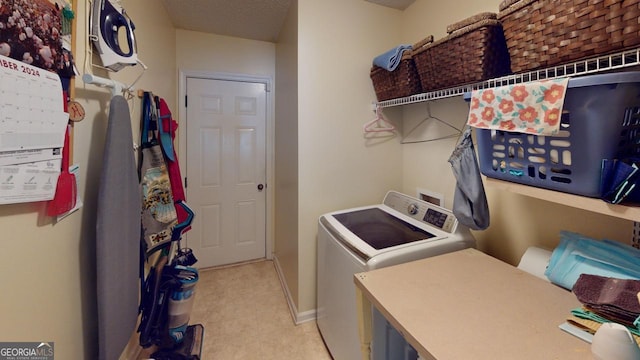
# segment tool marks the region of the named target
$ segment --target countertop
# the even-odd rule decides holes
[[[460,251],[354,275],[359,305],[359,316],[363,349],[367,349],[371,338],[371,304],[375,306],[418,352],[423,358],[440,360],[455,359],[493,360],[502,359],[548,359],[579,360],[592,359],[590,344],[558,328],[570,314],[570,310],[581,305],[571,292],[536,277],[475,249],[467,249]]]

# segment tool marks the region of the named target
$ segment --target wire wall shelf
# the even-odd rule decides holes
[[[543,69],[505,76],[484,81],[445,89],[377,102],[376,105],[383,108],[403,105],[458,96],[471,91],[476,90],[540,80],[571,76],[578,76],[591,74],[625,68],[640,65],[640,48],[626,51],[609,55],[597,57]]]

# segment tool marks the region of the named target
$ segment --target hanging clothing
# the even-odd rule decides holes
[[[448,160],[452,167],[452,169],[457,181],[454,197],[453,212],[459,222],[474,230],[484,230],[489,226],[490,220],[488,204],[481,177],[471,136],[471,128],[467,128],[462,135],[462,139]]]
[[[189,213],[184,207],[186,202],[186,197],[182,182],[182,177],[174,144],[176,132],[179,124],[172,118],[172,114],[165,100],[159,97],[158,101],[159,117],[158,125],[161,141],[168,134],[168,139],[161,142],[166,159],[173,198],[176,205],[183,204],[175,207],[177,215],[178,223],[181,224],[191,217]],[[190,224],[180,232],[184,233],[190,229]]]
[[[141,215],[140,192],[133,145],[132,130],[128,105],[124,97],[118,95],[111,99],[103,160],[103,168],[100,180],[97,208],[96,235],[97,288],[98,318],[99,359],[104,360],[117,359],[127,344],[131,335],[135,330],[138,314],[140,247],[140,227]]]
[[[158,111],[151,93],[145,91],[143,101],[143,107],[140,162],[139,176],[141,188],[142,214],[142,235],[147,256],[157,250],[166,246],[171,243],[173,230],[178,221],[171,186],[171,182],[162,147],[157,135],[158,123]]]

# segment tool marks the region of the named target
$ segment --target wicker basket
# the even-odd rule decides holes
[[[383,68],[374,65],[371,69],[370,75],[376,95],[378,101],[382,101],[391,99],[404,97],[421,93],[422,89],[420,81],[412,55],[412,51],[405,51],[397,68],[393,71],[389,71]]]
[[[501,3],[498,18],[502,23],[511,58],[511,68],[515,73],[542,68],[623,50],[640,44],[640,0],[519,0],[521,1],[506,0]]]
[[[509,56],[500,22],[496,18],[496,14],[483,13],[448,26],[449,35],[433,43],[414,49],[414,60],[420,76],[423,91],[432,91],[481,81],[510,74]]]

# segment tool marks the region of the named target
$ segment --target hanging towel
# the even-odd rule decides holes
[[[104,360],[117,359],[129,341],[130,336],[134,333],[138,315],[140,238],[141,205],[137,171],[134,154],[132,132],[128,102],[121,96],[116,96],[111,99],[103,160],[103,166],[98,193],[96,231],[96,247],[98,319],[99,359]]]
[[[475,127],[539,135],[554,135],[559,132],[561,116],[569,78],[559,78],[561,79],[545,80],[472,91],[467,124]]]
[[[457,181],[454,196],[453,212],[459,222],[474,230],[484,230],[489,226],[490,222],[489,210],[485,192],[482,182],[474,148],[471,136],[471,128],[467,128],[462,135],[462,139],[448,160],[452,167],[452,169]]]
[[[409,44],[403,44],[391,49],[386,52],[375,57],[372,64],[390,71],[394,71],[400,63],[403,53],[408,50],[412,50],[412,46]]]
[[[178,223],[181,224],[188,220],[190,216],[189,212],[183,207],[186,206],[186,197],[183,186],[181,173],[176,152],[173,143],[175,140],[175,132],[178,127],[178,123],[172,118],[172,114],[166,102],[163,98],[159,98],[159,112],[160,114],[158,126],[170,136],[171,146],[169,149],[162,149],[171,152],[172,157],[167,159],[167,165],[173,198],[176,204],[182,203],[182,205],[175,207]],[[183,233],[191,229],[190,224],[180,232]]]
[[[186,198],[182,184],[182,179],[179,166],[177,159],[177,155],[173,146],[173,142],[175,139],[175,132],[178,126],[177,122],[172,118],[172,114],[166,102],[163,98],[159,98],[158,106],[160,115],[158,124],[159,128],[164,130],[169,136],[171,146],[166,150],[163,145],[163,151],[172,153],[170,159],[167,153],[167,164],[171,185],[173,197],[175,201],[185,201]]]

